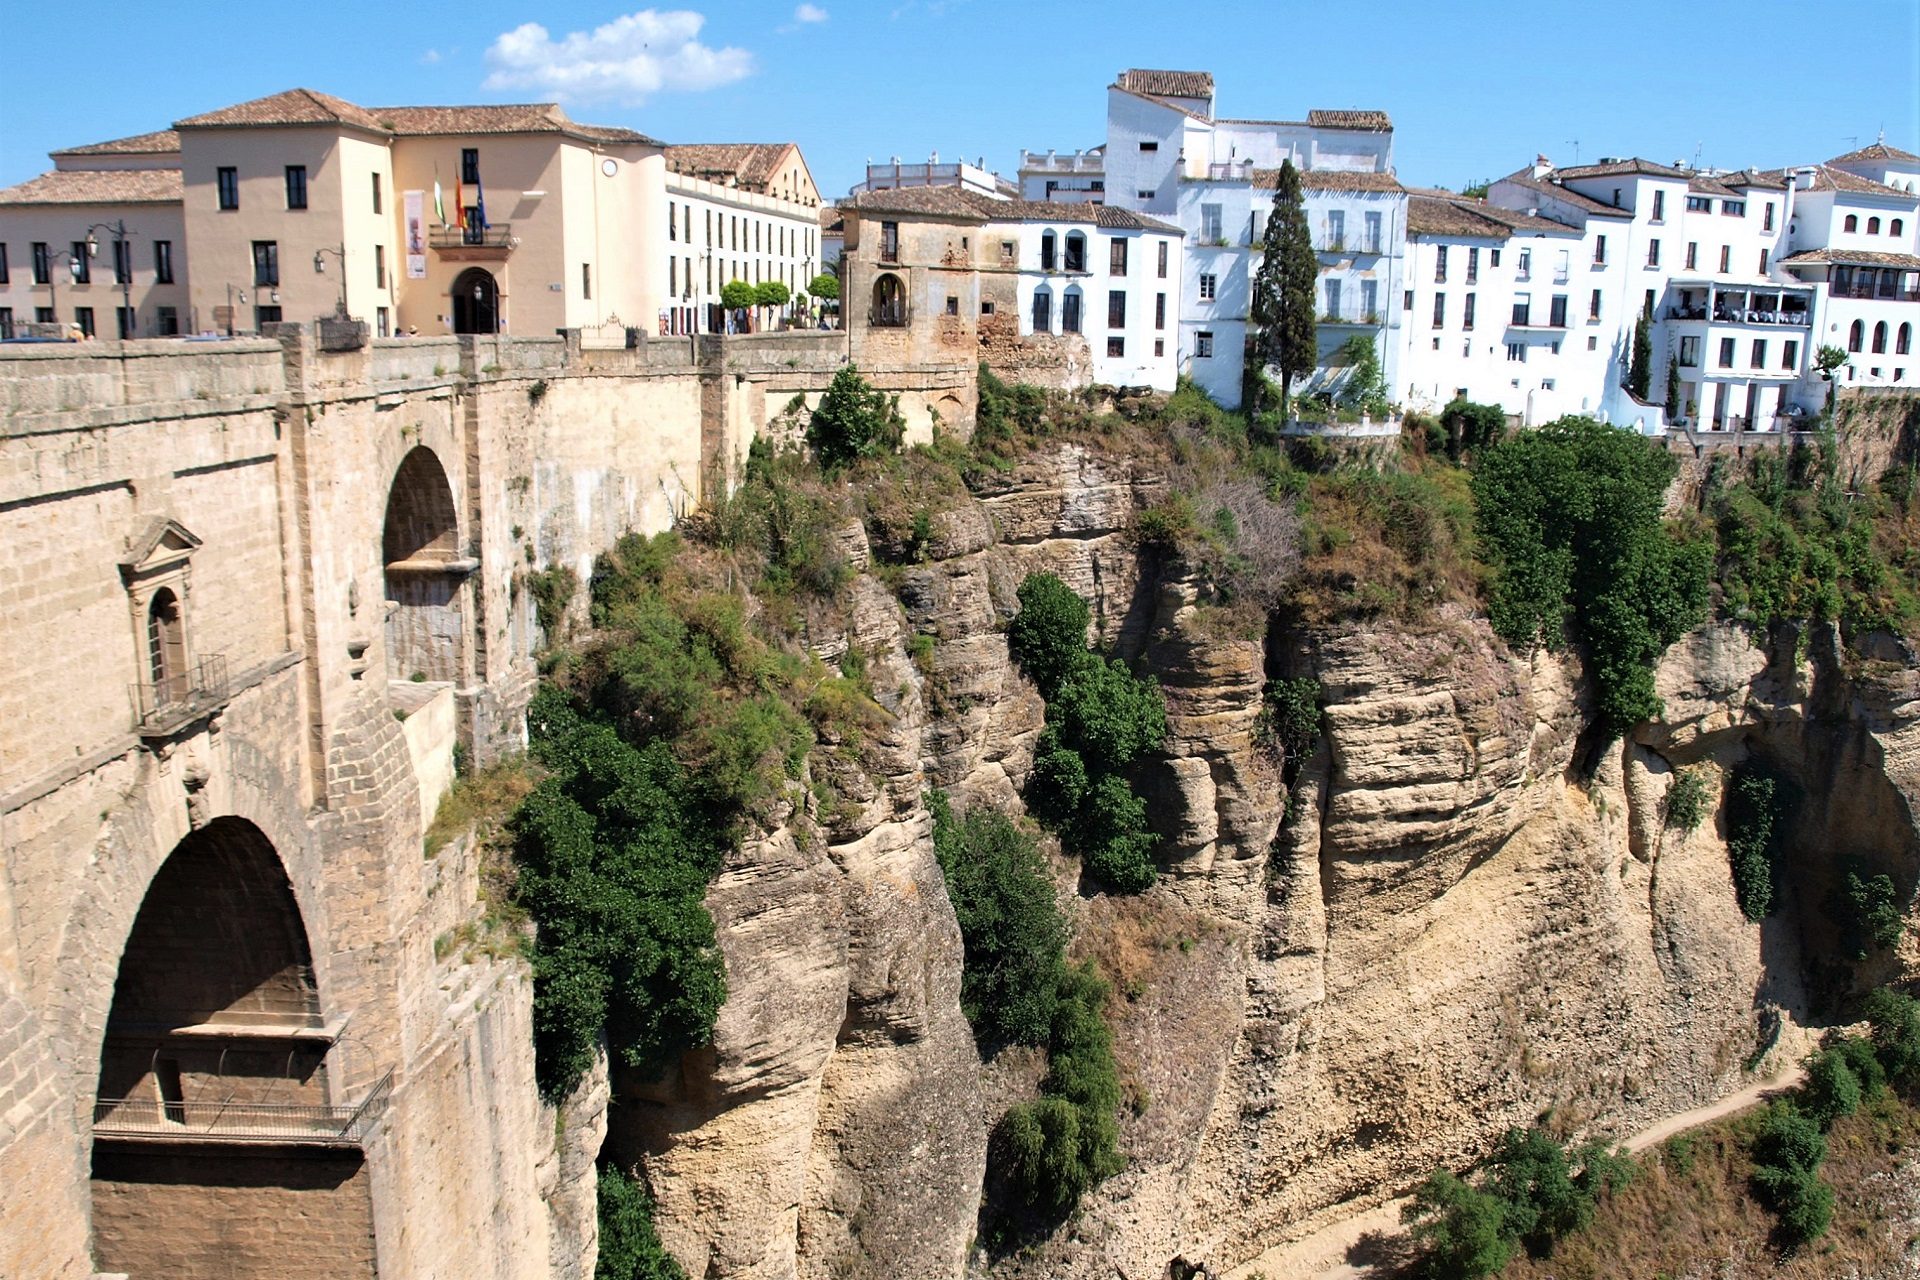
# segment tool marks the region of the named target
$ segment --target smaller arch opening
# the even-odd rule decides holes
[[[1067,233],[1065,244],[1065,270],[1069,272],[1083,272],[1087,271],[1086,260],[1086,239],[1083,233],[1076,231]]]
[[[1848,349],[1850,353],[1859,353],[1863,350],[1864,340],[1864,321],[1856,319],[1851,325],[1849,330]]]
[[[1845,217],[1843,225],[1843,230],[1848,233],[1857,233],[1859,225],[1859,220],[1857,215],[1850,214]]]
[[[1033,294],[1031,316],[1031,328],[1034,333],[1050,333],[1052,329],[1053,294],[1051,289],[1042,285]]]
[[[1903,322],[1896,332],[1895,354],[1905,355],[1910,353],[1912,330],[1912,324]]]
[[[1874,354],[1885,354],[1887,349],[1888,326],[1884,320],[1876,324],[1873,331],[1872,350]]]
[[[1056,233],[1050,229],[1042,232],[1041,243],[1041,270],[1050,272],[1056,268],[1057,260],[1057,240]]]
[[[1904,220],[1899,218],[1893,218],[1889,225],[1889,235],[1896,237],[1901,237],[1904,233]]]
[[[462,272],[455,280],[451,289],[453,327],[455,334],[494,334],[499,332],[498,313],[498,284],[492,274],[483,268],[474,267]]]
[[[876,327],[904,327],[907,322],[907,310],[904,286],[898,277],[890,273],[884,273],[876,278],[873,288],[870,324]]]
[[[1867,234],[1871,235],[1875,235],[1879,234],[1881,226],[1881,219],[1876,216],[1868,218]]]

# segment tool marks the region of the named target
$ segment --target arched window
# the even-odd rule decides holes
[[[1904,219],[1896,218],[1891,220],[1889,227],[1889,234],[1894,237],[1901,237],[1904,233]]]
[[[899,278],[891,273],[878,276],[873,286],[870,324],[876,327],[904,327],[907,322],[907,312],[904,288]]]
[[[1078,286],[1071,286],[1064,292],[1062,304],[1061,329],[1062,334],[1077,334],[1082,332],[1082,307],[1083,295]]]
[[[1877,323],[1874,329],[1872,350],[1873,354],[1884,354],[1887,349],[1887,340],[1888,332],[1886,322],[1882,321]]]
[[[1052,290],[1043,286],[1035,291],[1032,302],[1031,327],[1033,333],[1050,333],[1052,326]]]
[[[1868,218],[1867,234],[1872,235],[1876,235],[1880,233],[1881,221],[1878,216]]]
[[[1848,214],[1843,223],[1843,230],[1848,233],[1854,233],[1858,231],[1859,221],[1857,215]]]
[[[1896,354],[1905,355],[1910,353],[1912,327],[1911,323],[1903,322],[1897,330],[1895,352]]]
[[[386,600],[392,602],[385,616],[388,676],[389,680],[449,682],[458,678],[460,637],[464,634],[459,589],[471,562],[462,562],[458,552],[458,518],[451,485],[438,457],[426,446],[416,446],[404,457],[391,483],[381,540]]]
[[[1848,350],[1852,353],[1859,353],[1863,350],[1864,334],[1864,325],[1862,320],[1855,320],[1850,327],[1849,333]]]
[[[1065,270],[1069,272],[1083,272],[1087,271],[1086,258],[1086,238],[1080,231],[1068,232],[1065,245]]]
[[[186,701],[187,691],[184,625],[178,599],[170,588],[161,588],[152,596],[147,613],[147,638],[150,678],[154,687],[156,707],[173,705]]]
[[[1043,232],[1041,239],[1041,270],[1046,271],[1056,270],[1056,233],[1050,229]]]

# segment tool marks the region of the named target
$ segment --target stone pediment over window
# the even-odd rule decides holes
[[[119,562],[122,574],[130,584],[148,578],[180,570],[201,545],[201,540],[178,521],[160,516],[152,520],[130,543],[128,552]]]

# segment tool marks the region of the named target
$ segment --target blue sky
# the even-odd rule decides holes
[[[697,0],[689,9],[638,10],[631,0],[465,0],[461,3],[185,3],[156,14],[150,1],[89,0],[84,13],[46,4],[9,6],[6,104],[0,110],[0,186],[44,170],[46,150],[166,127],[175,118],[301,85],[367,105],[562,100],[575,119],[633,127],[669,141],[799,141],[825,194],[843,194],[869,159],[980,156],[1011,177],[1021,147],[1069,149],[1102,141],[1105,85],[1126,65],[1213,70],[1222,116],[1299,119],[1309,107],[1383,107],[1395,119],[1397,168],[1406,183],[1450,186],[1515,170],[1539,151],[1565,162],[1615,154],[1734,167],[1818,161],[1876,138],[1920,152],[1920,1],[1527,0],[1521,3],[1374,0],[1370,5],[1109,0],[1096,6],[988,0]]]

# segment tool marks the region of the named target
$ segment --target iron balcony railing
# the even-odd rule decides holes
[[[359,1102],[346,1105],[295,1104],[232,1100],[167,1102],[154,1097],[95,1098],[93,1126],[95,1137],[156,1141],[201,1141],[340,1146],[361,1146],[385,1112],[392,1093],[392,1070],[382,1075]]]
[[[479,227],[438,227],[429,229],[429,245],[436,249],[479,247],[510,249],[515,242],[511,232],[511,225],[502,223]]]
[[[1910,289],[1891,290],[1870,284],[1838,284],[1830,286],[1830,296],[1843,298],[1907,302],[1920,301],[1920,290]]]
[[[225,655],[203,655],[191,669],[150,681],[137,681],[130,686],[136,711],[136,731],[163,731],[175,727],[224,704],[230,695]]]

